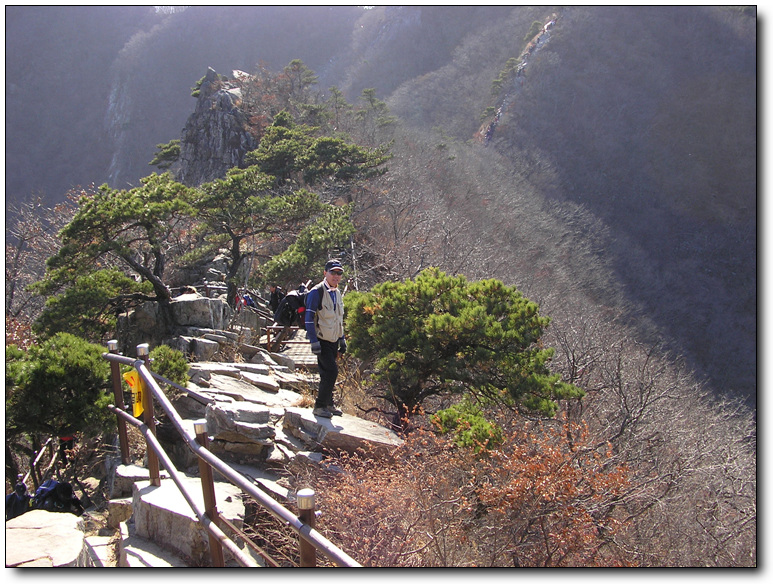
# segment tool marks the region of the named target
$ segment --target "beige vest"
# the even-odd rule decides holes
[[[322,298],[322,305],[315,315],[315,322],[317,335],[319,339],[334,342],[343,336],[343,320],[344,312],[342,295],[340,289],[336,291],[337,299],[335,309],[328,288],[323,284],[320,289],[323,293]]]

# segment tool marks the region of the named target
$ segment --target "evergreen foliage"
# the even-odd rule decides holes
[[[18,350],[9,351],[6,357],[6,436],[27,433],[35,433],[58,436],[74,432],[82,432],[88,435],[94,435],[113,426],[116,418],[105,407],[113,398],[109,392],[110,370],[108,362],[102,358],[103,347],[88,342],[69,333],[59,333],[37,346],[33,346],[25,353]]]
[[[154,173],[142,180],[142,186],[126,191],[111,189],[105,184],[94,193],[84,193],[79,200],[79,208],[74,217],[61,231],[62,245],[58,253],[48,260],[46,276],[37,288],[40,293],[49,294],[74,283],[79,278],[99,268],[105,262],[118,258],[122,268],[150,282],[157,299],[162,300],[169,299],[170,293],[163,280],[169,238],[180,220],[190,213],[191,189],[173,180],[169,173],[158,175]]]
[[[166,345],[159,345],[150,351],[149,356],[152,362],[152,371],[183,387],[187,386],[189,379],[189,365],[185,355],[181,352]]]
[[[328,206],[315,222],[308,225],[300,231],[296,240],[285,251],[274,256],[261,267],[260,278],[265,282],[287,282],[296,280],[298,274],[322,274],[325,263],[329,256],[329,251],[344,246],[356,231],[351,221],[351,206],[342,207]]]
[[[180,139],[176,139],[166,143],[157,144],[158,151],[149,165],[156,166],[161,170],[166,170],[175,162],[179,159],[180,151]]]
[[[225,245],[229,251],[230,263],[226,278],[229,302],[234,303],[237,285],[236,277],[247,254],[244,244],[248,240],[253,249],[287,231],[296,232],[323,210],[324,206],[317,195],[305,189],[275,189],[275,178],[264,173],[255,165],[244,169],[231,169],[225,178],[201,185],[195,202],[196,218],[201,222],[199,228],[203,231],[205,248],[213,252]]]
[[[523,39],[524,42],[528,42],[532,39],[539,33],[543,26],[542,22],[538,21],[534,21],[531,25],[528,31]]]
[[[511,407],[522,407],[542,415],[553,416],[557,408],[557,400],[581,397],[583,390],[561,381],[559,375],[551,373],[548,365],[554,351],[541,345],[541,337],[550,320],[539,315],[539,305],[528,300],[516,289],[494,279],[470,282],[463,276],[449,276],[437,269],[431,267],[405,283],[389,282],[376,285],[370,293],[350,294],[347,298],[347,329],[350,339],[349,347],[352,354],[374,364],[376,379],[384,383],[384,392],[380,397],[396,405],[402,412],[410,412],[430,396],[469,393],[480,399],[493,401]]]
[[[244,160],[249,164],[255,165],[264,173],[275,177],[277,187],[291,180],[312,186],[324,179],[343,182],[365,179],[383,174],[387,170],[382,166],[390,157],[384,148],[370,150],[345,141],[342,137],[318,136],[320,128],[296,123],[288,112],[284,111],[278,114],[263,136],[257,149],[247,155]]]
[[[150,297],[152,290],[149,282],[139,283],[115,269],[105,269],[85,274],[79,277],[61,294],[48,298],[42,312],[33,325],[34,332],[42,339],[49,338],[59,332],[69,332],[96,344],[103,344],[107,337],[113,336],[116,329],[116,313],[127,306],[129,298],[141,298]]]
[[[493,449],[503,443],[503,433],[502,428],[487,419],[481,409],[467,398],[459,403],[438,412],[431,417],[431,421],[435,424],[441,434],[453,433],[455,443],[460,446],[473,448],[477,452]]]

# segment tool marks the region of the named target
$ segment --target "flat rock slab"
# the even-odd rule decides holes
[[[268,391],[260,388],[249,382],[226,375],[212,373],[208,382],[209,388],[197,390],[205,394],[227,396],[237,401],[248,401],[273,407],[289,407],[297,405],[301,399],[300,395],[295,392],[279,388],[275,391]]]
[[[340,450],[352,452],[362,448],[372,455],[379,456],[388,454],[391,450],[401,445],[403,441],[396,433],[378,424],[347,414],[330,418],[315,416],[311,408],[286,408],[283,426],[285,432],[299,439],[312,450]]]
[[[213,374],[226,375],[239,379],[240,375],[240,370],[236,367],[232,365],[215,362],[199,362],[190,364],[190,369],[191,373],[197,373],[205,379],[209,379],[209,376]]]
[[[31,510],[18,517],[6,522],[6,567],[94,567],[85,538],[85,527],[82,518],[70,513],[57,513],[41,510]]]
[[[246,371],[241,371],[242,378],[259,388],[270,392],[275,393],[279,391],[280,387],[279,383],[272,377],[268,375]]]

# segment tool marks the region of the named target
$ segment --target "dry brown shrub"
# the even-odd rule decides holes
[[[467,556],[467,547],[455,535],[470,512],[468,497],[471,493],[466,476],[469,453],[453,447],[450,443],[426,430],[418,430],[408,436],[405,444],[397,449],[390,458],[372,458],[368,453],[342,454],[328,470],[315,478],[315,489],[321,494],[318,506],[321,513],[317,528],[365,566],[378,567],[459,566],[472,564]],[[436,472],[440,467],[444,473]]]
[[[559,423],[521,422],[519,431],[509,430],[504,447],[477,456],[471,448],[461,448],[426,427],[413,429],[389,458],[374,458],[366,453],[339,456],[326,471],[313,478],[321,516],[317,525],[321,532],[365,566],[378,567],[547,566],[619,566],[632,564],[616,542],[626,528],[616,507],[627,485],[627,470],[611,464],[607,450],[591,448],[584,428]]]

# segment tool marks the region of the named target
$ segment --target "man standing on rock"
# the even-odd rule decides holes
[[[345,354],[346,348],[343,326],[344,309],[342,296],[337,287],[344,272],[340,261],[334,259],[327,262],[324,269],[324,279],[309,291],[306,298],[305,324],[312,351],[317,357],[320,379],[318,392],[313,413],[318,416],[329,418],[333,415],[342,415],[342,411],[334,406],[333,393],[338,374],[337,353]]]

